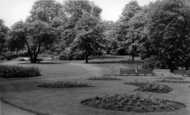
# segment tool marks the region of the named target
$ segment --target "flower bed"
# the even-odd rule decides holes
[[[155,99],[148,97],[144,97],[136,95],[116,95],[112,96],[96,97],[88,99],[81,101],[81,104],[88,106],[97,108],[102,109],[117,111],[135,112],[165,112],[177,110],[185,107],[186,106],[182,103],[177,102],[168,100],[160,99]]]
[[[87,79],[90,80],[106,80],[104,81],[109,80],[122,80],[120,78],[116,77],[106,76],[102,76],[104,77],[94,77]]]
[[[146,82],[139,82],[135,81],[137,82],[132,82],[124,83],[130,85],[134,85],[138,87],[136,90],[137,91],[147,92],[158,93],[168,93],[172,91],[173,89],[167,85],[154,83]]]
[[[173,80],[165,79],[161,79],[163,80],[158,80],[158,82],[167,83],[176,83],[189,84],[190,82],[190,81],[180,80]]]
[[[38,87],[45,88],[75,88],[79,87],[77,88],[88,87],[93,87],[89,85],[90,84],[79,82],[70,82],[72,81],[65,82],[61,81],[57,81],[55,82],[45,82],[38,85]]]

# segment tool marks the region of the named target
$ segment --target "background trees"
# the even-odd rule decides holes
[[[3,20],[0,19],[0,56],[4,56],[2,57],[6,56],[3,54],[8,50],[7,47],[8,49],[7,44],[8,31],[9,31],[8,27],[5,26]]]
[[[162,67],[171,69],[171,71],[178,68],[179,67],[184,67],[184,65],[187,69],[189,67],[190,37],[190,19],[189,21],[190,15],[190,7],[186,1],[184,0],[166,0],[162,1],[158,1],[150,6],[149,12],[148,15],[148,34],[149,36],[146,42],[145,49],[146,47],[146,57],[153,57],[156,62],[158,62],[159,67]]]

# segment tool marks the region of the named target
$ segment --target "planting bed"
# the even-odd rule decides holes
[[[136,95],[116,95],[112,96],[96,97],[88,99],[81,101],[81,104],[88,106],[97,108],[102,109],[117,111],[135,112],[165,112],[174,111],[185,107],[186,106],[182,103],[177,102],[168,100],[160,99],[155,99],[148,97],[144,97]]]
[[[121,78],[108,76],[105,76],[101,77],[94,77],[87,79],[90,80],[106,80],[104,81],[109,80],[121,80]]]
[[[135,90],[137,91],[147,92],[160,93],[168,93],[172,91],[173,89],[167,85],[161,84],[152,83],[146,82],[129,82],[124,84],[133,85],[134,85],[138,87],[140,87]]]
[[[161,79],[163,80],[158,80],[158,82],[169,83],[180,83],[185,84],[186,82],[186,84],[190,83],[190,81],[180,80],[173,80],[165,79]]]
[[[79,87],[77,88],[86,87],[92,87],[92,86],[86,83],[78,82],[68,82],[59,81],[55,82],[45,82],[38,85],[38,87],[45,88],[76,88]]]

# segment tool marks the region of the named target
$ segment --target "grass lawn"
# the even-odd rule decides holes
[[[126,85],[123,83],[137,80],[144,81],[159,80],[154,77],[130,76],[120,76],[121,80],[111,80],[107,81],[95,80],[87,80],[91,77],[100,76],[104,74],[117,72],[121,66],[127,66],[120,63],[114,63],[96,64],[98,63],[85,64],[79,61],[75,62],[70,62],[64,63],[64,62],[57,64],[40,64],[38,65],[24,64],[24,66],[37,66],[42,72],[42,77],[29,79],[23,79],[0,82],[0,91],[2,91],[3,97],[10,102],[20,106],[40,112],[47,113],[51,115],[190,115],[190,91],[189,84],[179,84],[171,83],[173,84],[162,83],[168,85],[174,89],[173,91],[167,94],[144,93],[139,91],[135,92],[136,86]],[[114,111],[101,109],[97,109],[92,107],[85,106],[79,103],[83,100],[97,96],[113,95],[118,94],[133,94],[135,93],[141,95],[147,95],[154,96],[160,98],[166,99],[173,100],[184,103],[187,107],[186,108],[171,112],[140,113],[128,112]],[[53,81],[71,81],[86,82],[96,87],[66,88],[43,88],[37,87],[40,83],[46,81],[50,82]]]

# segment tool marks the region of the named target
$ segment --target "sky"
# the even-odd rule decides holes
[[[13,24],[18,21],[22,20],[24,21],[29,14],[33,4],[36,0],[0,0],[0,19],[3,19],[6,25],[10,27]],[[108,20],[115,21],[120,18],[119,17],[125,5],[126,4],[132,0],[89,0],[92,1],[97,5],[103,9],[102,14],[102,19],[104,20]],[[149,3],[154,0],[137,0],[140,5],[143,6],[149,4]],[[62,3],[63,3],[63,0],[55,0]]]

